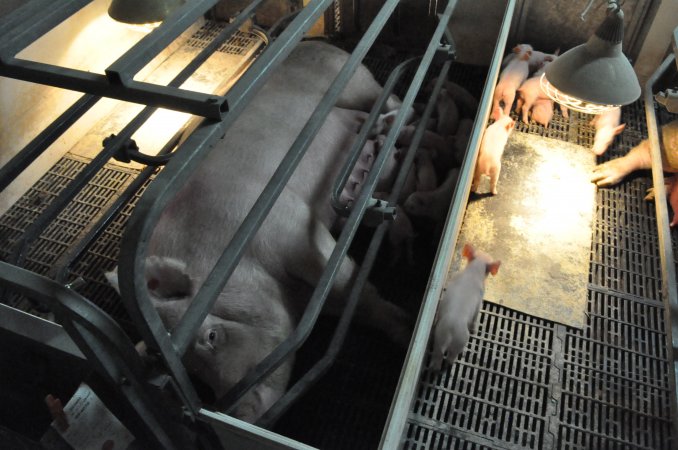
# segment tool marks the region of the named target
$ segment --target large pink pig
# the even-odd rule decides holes
[[[468,260],[465,268],[449,277],[439,302],[433,326],[433,351],[430,366],[437,371],[441,369],[443,360],[453,363],[462,352],[468,341],[471,334],[475,334],[477,328],[476,323],[482,303],[485,287],[485,280],[488,274],[497,275],[501,262],[494,259],[485,253],[475,249],[469,244],[465,244],[462,251],[462,256]]]
[[[515,126],[515,122],[509,115],[501,115],[501,111],[499,119],[487,127],[483,135],[474,174],[471,190],[477,192],[482,174],[490,177],[490,190],[492,194],[497,194],[497,184],[501,169],[501,158],[509,136]]]
[[[146,269],[148,288],[156,293],[155,305],[168,330],[175,326],[192,300],[196,287],[202,284],[314,110],[349,54],[321,41],[307,41],[300,44],[280,66],[220,140],[216,142],[163,212],[151,236],[147,267],[155,265],[156,270]],[[317,284],[336,243],[329,229],[337,218],[329,202],[332,185],[356,136],[347,128],[345,115],[335,109],[331,112],[259,230],[245,250],[243,256],[188,349],[184,361],[188,369],[209,385],[218,399],[289,335],[307,304],[311,288]],[[382,298],[374,286],[367,283],[356,314],[359,321],[381,330],[396,342],[406,346],[410,331],[409,317],[403,310]],[[255,421],[283,394],[291,372],[292,359],[288,359],[242,399],[234,415],[246,421]],[[361,65],[336,104],[344,108],[368,110],[382,91],[365,66]],[[345,257],[338,270],[323,312],[336,314],[341,310],[354,283],[358,268],[351,259]],[[171,296],[162,295],[177,280],[191,280]],[[398,99],[392,99],[389,107],[398,107]]]

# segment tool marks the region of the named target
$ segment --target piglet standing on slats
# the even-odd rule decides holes
[[[465,268],[449,277],[439,302],[434,322],[433,335],[433,351],[430,366],[435,370],[441,370],[443,360],[453,363],[462,352],[468,341],[471,334],[475,334],[477,329],[477,318],[482,304],[485,287],[485,280],[488,274],[497,275],[501,262],[493,259],[490,255],[475,249],[469,244],[465,244],[462,251],[462,256],[468,260]]]

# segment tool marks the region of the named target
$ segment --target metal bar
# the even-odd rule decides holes
[[[345,206],[340,203],[340,196],[343,189],[350,176],[353,169],[360,156],[362,148],[367,140],[368,136],[391,92],[404,73],[407,67],[417,59],[413,58],[399,64],[390,74],[383,88],[382,93],[373,108],[363,126],[350,151],[347,159],[334,184],[330,201],[333,208],[337,214],[345,217],[349,215],[351,209]]]
[[[0,62],[15,55],[60,23],[91,2],[93,0],[61,0],[57,2],[46,0],[32,0],[30,3],[4,18],[0,26],[1,34],[3,38],[0,47]]]
[[[221,409],[226,407],[228,412],[232,410],[243,395],[260,380],[277,368],[285,357],[300,346],[308,336],[328,294],[335,275],[359,226],[377,182],[378,175],[385,163],[389,151],[380,151],[351,213],[338,239],[334,250],[304,312],[296,328],[291,335],[228,392],[216,405]],[[437,46],[429,46],[422,59],[384,143],[383,148],[388,150],[394,145],[398,134],[408,115],[408,110],[413,103],[435,54]],[[363,42],[369,39],[378,25],[380,30],[385,21],[399,3],[395,1],[386,2],[362,38],[352,56],[359,52],[367,52],[362,47]],[[439,42],[443,34],[445,26],[457,0],[451,0],[446,11],[432,37],[432,41]],[[368,46],[372,43],[366,42]]]
[[[662,140],[659,133],[654,106],[653,89],[659,78],[671,68],[676,60],[676,56],[671,54],[662,63],[646,83],[644,94],[647,126],[650,145],[656,214],[662,275],[662,289],[666,326],[666,344],[669,351],[669,362],[672,366],[673,374],[669,382],[674,397],[670,404],[672,423],[673,440],[678,439],[678,323],[678,294],[676,284],[676,273],[669,221],[666,192],[663,173]],[[672,151],[667,148],[663,151]]]
[[[59,194],[31,225],[27,227],[20,239],[17,240],[7,261],[16,264],[21,264],[25,257],[29,244],[38,238],[43,229],[47,226],[96,174],[106,163],[143,123],[148,119],[155,109],[146,107],[115,137],[103,149]]]
[[[134,428],[139,428],[139,423],[143,425],[145,431],[143,438],[154,437],[162,448],[176,448],[170,436],[172,427],[163,419],[167,417],[157,408],[144,391],[142,386],[145,382],[143,363],[133,344],[115,321],[96,306],[75,292],[45,277],[0,261],[0,282],[29,297],[48,303],[63,326],[90,363],[111,385],[118,388],[124,393],[123,397],[138,415]]]
[[[165,108],[211,118],[220,119],[226,108],[224,97],[165,86],[136,81],[127,86],[111,84],[104,75],[32,61],[13,58],[0,62],[0,75],[27,81],[130,102],[143,104],[148,106]]]
[[[348,298],[347,303],[325,355],[308,370],[261,418],[256,424],[268,429],[287,411],[294,401],[306,392],[328,369],[333,363],[343,343],[364,285],[372,268],[380,246],[391,222],[383,222],[377,228],[372,237],[359,271]],[[448,60],[444,65],[439,75],[439,81],[421,118],[422,132],[414,135],[409,151],[417,147],[423,135],[423,130],[436,104],[435,100],[448,73],[451,64]],[[391,73],[382,91],[383,102],[377,101],[373,108],[372,113],[380,111],[383,104],[391,93],[394,85],[400,78],[407,67],[420,58],[412,58],[398,65]],[[395,203],[401,192],[409,167],[405,167],[400,170],[404,175],[400,184],[395,183],[389,199],[391,203]],[[355,159],[352,154],[343,170],[350,169],[355,163]],[[370,115],[364,125],[361,134],[371,128]],[[341,181],[343,172],[335,185],[335,194],[338,187],[346,183]],[[386,159],[392,147],[381,149],[388,152]],[[362,145],[357,146],[358,155]],[[352,152],[356,151],[355,147]]]
[[[184,3],[173,12],[155,29],[143,38],[104,71],[111,82],[126,85],[133,79],[134,75],[166,47],[178,36],[200,17],[219,0],[195,0]]]
[[[346,303],[345,309],[340,318],[326,353],[291,387],[285,393],[256,423],[263,428],[269,428],[289,409],[293,402],[304,394],[333,364],[342,346],[359,300],[360,296],[377,256],[380,246],[387,231],[392,222],[382,222],[376,229],[368,247],[361,266]]]
[[[8,162],[4,166],[0,167],[0,191],[4,190],[10,183],[54,142],[59,137],[98,101],[101,97],[89,95],[84,95],[63,113],[37,136]]]
[[[419,378],[436,309],[453,255],[449,251],[457,241],[467,201],[482,134],[490,112],[491,101],[499,72],[501,59],[506,43],[515,7],[515,0],[507,0],[506,9],[485,84],[479,109],[476,118],[476,125],[471,135],[467,152],[462,165],[456,191],[447,219],[422,305],[413,336],[400,377],[396,394],[394,398],[380,443],[380,448],[389,449],[400,447],[408,415]]]
[[[144,278],[144,259],[152,232],[167,203],[180,189],[200,162],[208,153],[212,145],[236,119],[239,113],[263,85],[273,70],[292,50],[292,44],[299,41],[305,31],[312,26],[331,0],[317,0],[304,8],[289,26],[252,65],[248,71],[241,77],[226,95],[230,109],[221,122],[205,120],[186,140],[177,154],[150,186],[135,208],[134,213],[128,222],[121,246],[119,261],[119,279],[121,296],[128,312],[149,348],[158,350],[169,372],[181,390],[192,393],[196,400],[195,392],[179,356],[157,312],[149,299]]]
[[[206,315],[210,310],[238,263],[248,245],[267,216],[271,208],[286,185],[304,154],[322,125],[326,117],[367,51],[366,44],[358,45],[359,50],[352,55],[332,83],[324,97],[284,158],[243,222],[235,233],[230,243],[199,290],[179,323],[172,332],[172,341],[176,348],[183,354]],[[362,42],[374,41],[376,33],[361,41]]]
[[[436,101],[445,82],[452,62],[448,60],[444,63],[427,104],[421,117],[420,122],[415,130],[411,143],[401,164],[402,166],[394,182],[393,188],[388,200],[392,204],[396,203],[404,185],[415,158],[418,147],[426,129],[426,125],[436,105]]]

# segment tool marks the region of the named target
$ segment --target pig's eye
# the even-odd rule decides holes
[[[212,344],[216,339],[216,333],[214,330],[210,330],[208,334],[208,339]]]

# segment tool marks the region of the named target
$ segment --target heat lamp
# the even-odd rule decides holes
[[[185,0],[112,0],[108,10],[109,16],[117,21],[135,25],[158,24],[164,20],[173,10],[184,3]]]
[[[540,80],[542,90],[554,101],[573,110],[593,114],[598,114],[614,108],[629,104],[638,99],[641,93],[640,85],[631,64],[622,52],[623,28],[624,15],[617,1],[608,1],[608,15],[587,42],[564,53],[548,66]]]

